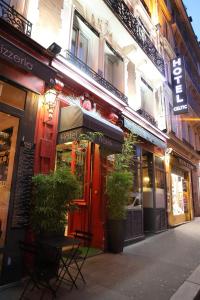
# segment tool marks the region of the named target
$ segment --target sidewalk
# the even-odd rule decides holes
[[[200,287],[200,217],[194,221],[156,235],[147,238],[143,241],[125,248],[123,254],[116,255],[108,253],[102,254],[88,259],[85,266],[84,271],[87,282],[86,286],[81,285],[78,290],[73,289],[70,293],[64,286],[58,292],[57,299],[62,300],[66,299],[71,300],[138,300],[193,300]],[[0,292],[0,300],[14,300],[18,299],[21,289],[20,287],[14,287]],[[39,294],[30,293],[28,300],[39,299]],[[45,295],[44,300],[51,299],[50,295]]]

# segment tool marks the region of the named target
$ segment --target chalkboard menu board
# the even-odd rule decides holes
[[[33,174],[34,158],[34,144],[25,142],[20,147],[19,163],[17,175],[15,195],[14,198],[13,214],[12,223],[12,227],[19,228],[25,227],[25,226],[29,225],[30,212],[31,192],[32,178]]]

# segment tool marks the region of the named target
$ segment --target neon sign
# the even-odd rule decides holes
[[[175,115],[186,113],[188,112],[188,104],[186,91],[185,74],[185,70],[184,61],[182,57],[178,57],[178,58],[173,59],[171,63],[172,71],[172,82],[174,95],[173,102],[173,110]]]

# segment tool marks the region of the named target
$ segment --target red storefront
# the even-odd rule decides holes
[[[28,36],[31,32],[21,32],[5,21],[1,17],[0,22],[1,29],[0,30],[0,226],[0,283],[3,284],[19,279],[21,270],[20,265],[20,255],[18,241],[24,238],[26,228],[29,223],[29,206],[31,195],[31,180],[34,170],[35,140],[34,142],[36,118],[39,98],[51,86],[55,84],[56,71],[48,65],[53,57],[43,48],[35,42]]]

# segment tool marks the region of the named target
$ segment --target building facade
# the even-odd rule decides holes
[[[165,96],[166,113],[169,117],[167,119],[167,133],[169,137],[168,141],[167,162],[166,166],[167,170],[167,174],[168,188],[167,192],[168,198],[168,220],[170,227],[193,219],[193,217],[199,215],[199,202],[198,187],[199,181],[198,177],[199,163],[199,154],[198,150],[199,144],[199,127],[198,123],[199,115],[199,89],[200,85],[199,68],[200,54],[198,42],[191,25],[191,17],[189,17],[182,1],[159,1],[159,19],[161,39],[163,45],[166,70],[166,81],[164,85]],[[175,103],[175,99],[179,99],[182,97],[187,104],[187,111],[174,111]],[[180,68],[181,73],[176,75]]]
[[[181,117],[169,117],[172,110],[172,88],[169,82],[170,74],[168,61],[176,57],[175,44],[171,44],[165,35],[164,29],[163,12],[170,30],[173,43],[176,41],[176,32],[171,13],[166,6],[166,1],[136,0],[92,0],[61,0],[57,1],[47,0],[0,1],[1,42],[0,55],[0,75],[1,79],[0,92],[0,147],[1,163],[0,167],[1,211],[0,217],[1,231],[1,277],[2,283],[13,281],[20,277],[20,259],[17,242],[27,236],[27,225],[30,226],[28,213],[31,194],[31,178],[33,174],[46,173],[60,166],[70,167],[77,176],[81,186],[79,198],[75,200],[79,210],[68,216],[67,234],[77,229],[88,230],[93,233],[93,246],[105,250],[107,246],[106,209],[106,198],[105,193],[106,177],[111,168],[115,153],[120,153],[125,133],[134,133],[137,137],[132,169],[134,176],[133,188],[127,210],[125,244],[129,244],[145,237],[146,232],[158,232],[166,230],[168,226],[192,219],[194,214],[198,215],[198,182],[191,179],[198,171],[198,148],[191,150],[181,136],[173,135],[171,124]],[[183,194],[188,200],[183,208],[185,216],[175,217],[174,199],[175,185],[179,185],[181,180]],[[90,132],[103,132],[102,136],[92,140],[78,143],[80,135]],[[198,140],[198,124],[192,123]],[[182,122],[178,122],[174,128],[182,128]],[[194,105],[198,105],[198,101],[194,98]],[[21,20],[20,26],[17,17]]]

